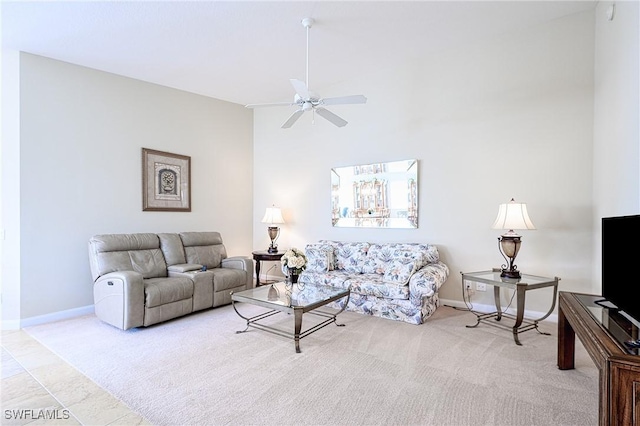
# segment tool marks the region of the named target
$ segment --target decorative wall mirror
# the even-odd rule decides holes
[[[418,228],[418,163],[416,159],[399,161],[335,168],[331,169],[332,225],[338,227],[369,227],[392,228]]]

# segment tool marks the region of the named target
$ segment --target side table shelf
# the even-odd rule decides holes
[[[465,287],[465,281],[470,281],[484,283],[493,286],[496,311],[488,313],[479,313],[472,311],[476,316],[477,322],[472,325],[467,325],[468,328],[475,328],[482,322],[497,327],[511,330],[516,344],[522,345],[519,340],[519,333],[535,329],[541,334],[549,335],[549,333],[543,332],[538,329],[538,323],[548,317],[555,309],[559,277],[550,278],[524,274],[519,279],[500,277],[501,269],[491,269],[493,270],[467,273],[461,272],[463,291]],[[525,319],[524,316],[526,295],[526,291],[553,286],[553,296],[550,309],[545,315],[536,319]],[[512,315],[502,311],[500,299],[501,288],[507,288],[515,291],[516,303],[516,315]],[[500,322],[503,317],[516,321],[512,326]]]

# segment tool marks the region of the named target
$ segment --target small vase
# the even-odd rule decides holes
[[[299,275],[298,274],[295,270],[291,269],[289,269],[288,280],[291,284],[297,283]]]

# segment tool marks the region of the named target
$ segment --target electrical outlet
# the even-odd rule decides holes
[[[471,281],[465,281],[465,289],[468,295],[469,294],[473,294],[474,292],[473,286]]]
[[[479,291],[486,291],[486,285],[487,284],[483,283],[476,282],[476,290]]]

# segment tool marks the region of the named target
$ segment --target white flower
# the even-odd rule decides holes
[[[307,261],[306,255],[300,249],[292,248],[287,250],[281,258],[281,262],[282,268],[283,273],[288,275],[288,269],[294,269],[298,273],[299,273],[306,269]]]

